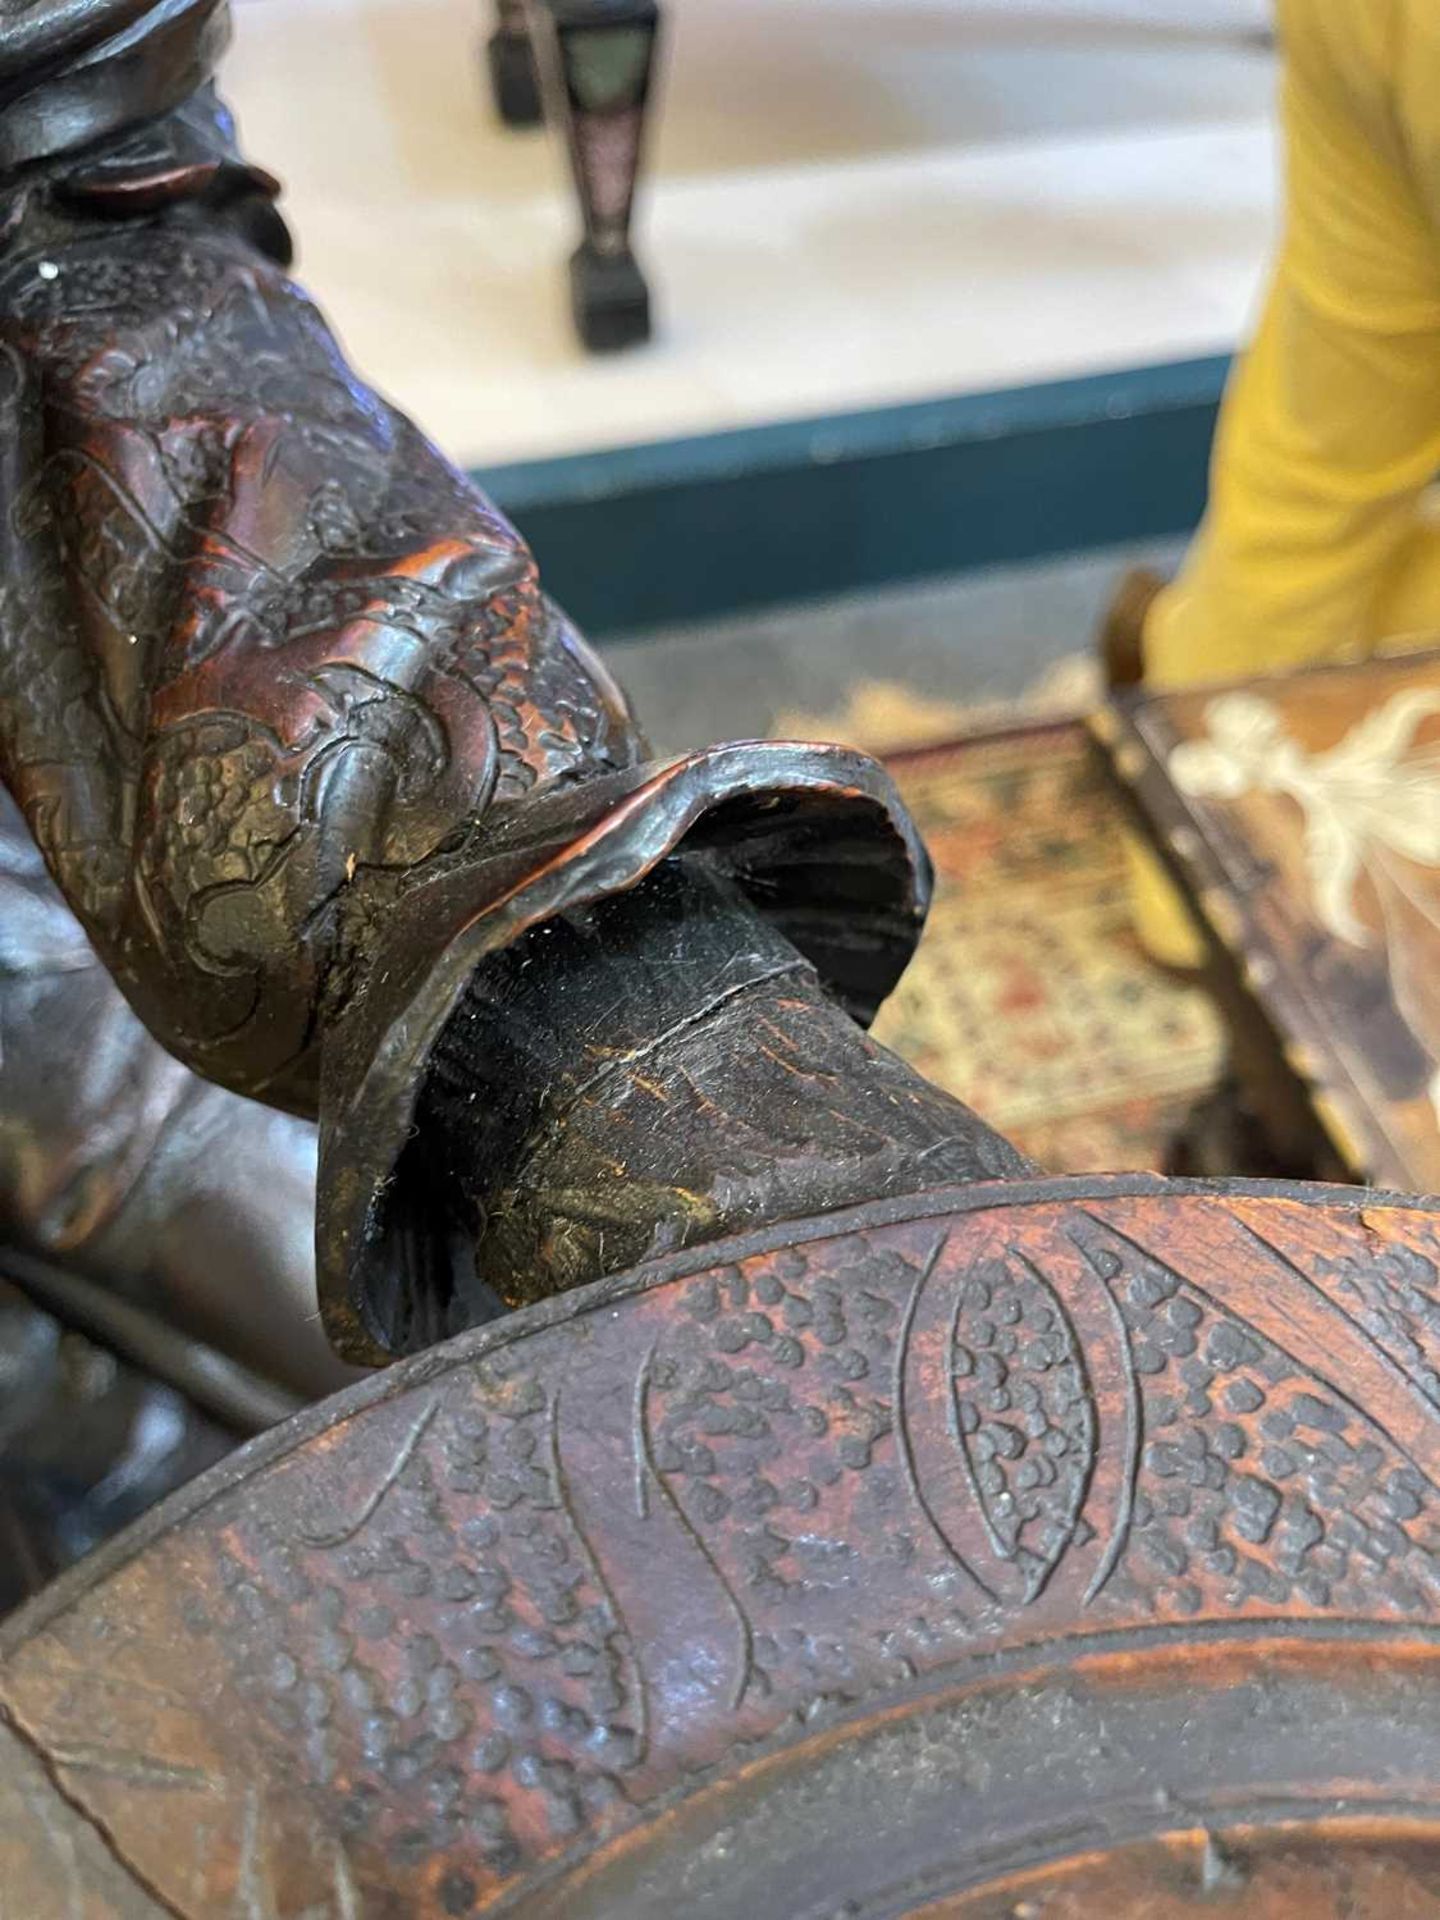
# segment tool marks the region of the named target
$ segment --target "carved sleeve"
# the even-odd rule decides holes
[[[56,152],[0,170],[0,767],[71,906],[135,1009],[174,1055],[221,1084],[323,1120],[322,1206],[334,1260],[344,1262],[404,1139],[429,1050],[478,960],[554,914],[631,886],[685,839],[706,846],[858,1017],[874,1011],[912,951],[927,891],[923,853],[887,777],[867,759],[830,749],[747,743],[656,764],[612,679],[543,592],[531,554],[489,502],[349,367],[323,319],[280,266],[288,247],[270,179],[240,158],[228,117],[206,85],[169,111],[71,151],[61,134],[91,126],[78,108],[49,116]],[[10,129],[27,101],[111,65],[134,102],[163,103],[181,71],[204,70],[224,23],[210,7],[111,3],[8,11],[0,31],[0,123]]]

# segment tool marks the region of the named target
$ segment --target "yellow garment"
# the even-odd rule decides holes
[[[1153,605],[1143,634],[1146,683],[1159,691],[1326,660],[1360,657],[1409,638],[1440,635],[1440,528],[1426,512],[1424,492],[1440,472],[1440,0],[1277,0],[1285,69],[1283,92],[1286,198],[1283,240],[1256,338],[1233,375],[1220,418],[1206,518],[1179,577]],[[1136,883],[1140,930],[1153,951],[1182,965],[1197,960],[1193,930],[1149,858]]]

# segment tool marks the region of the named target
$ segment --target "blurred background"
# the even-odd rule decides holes
[[[1259,293],[1275,220],[1274,57],[1262,0],[667,0],[634,237],[654,291],[655,337],[644,347],[597,357],[577,342],[563,278],[579,221],[561,145],[546,129],[506,129],[494,111],[482,54],[494,17],[478,0],[242,0],[225,80],[248,146],[284,178],[303,273],[360,366],[487,484],[535,544],[554,590],[594,635],[626,649],[622,665],[658,745],[676,747],[816,713],[881,745],[953,732],[953,709],[1042,689],[1073,698],[1098,609],[1128,559],[1173,556],[1202,503],[1206,446],[1225,367]]]

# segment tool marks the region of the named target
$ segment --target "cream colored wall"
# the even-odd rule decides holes
[[[252,152],[287,177],[304,272],[368,372],[420,417],[458,459],[489,463],[991,387],[1225,349],[1239,337],[1268,248],[1272,205],[1271,58],[1240,37],[1264,24],[1261,0],[672,0],[664,111],[640,232],[662,326],[654,346],[609,362],[586,359],[569,331],[562,266],[575,223],[559,156],[545,137],[503,133],[492,120],[476,57],[485,10],[471,0],[239,0],[236,44],[225,75]]]

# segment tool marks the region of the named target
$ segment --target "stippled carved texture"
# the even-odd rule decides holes
[[[324,1417],[308,1439],[263,1452],[90,1590],[71,1594],[8,1649],[2,1698],[73,1798],[176,1909],[196,1914],[263,1897],[276,1914],[478,1912],[556,1857],[623,1831],[658,1800],[865,1705],[1021,1644],[1062,1660],[1065,1644],[1284,1626],[1344,1634],[1358,1621],[1428,1633],[1440,1625],[1440,1430],[1434,1405],[1440,1228],[1425,1208],[1177,1191],[1135,1180],[925,1198],[731,1244],[719,1265],[660,1268],[516,1336],[468,1336]],[[110,1694],[98,1718],[87,1677],[103,1666]]]

